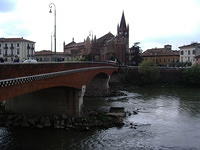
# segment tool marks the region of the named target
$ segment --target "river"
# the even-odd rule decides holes
[[[0,150],[69,150],[122,150],[196,150],[200,150],[200,89],[194,88],[169,88],[161,87],[137,88],[129,87],[127,91],[121,91],[128,96],[123,96],[104,98],[84,98],[84,106],[90,109],[95,109],[108,110],[110,106],[117,106],[124,107],[126,110],[131,112],[137,109],[140,112],[136,115],[127,116],[124,120],[125,125],[119,129],[115,127],[104,130],[90,131],[86,132],[70,131],[59,129],[11,129],[0,127]],[[133,123],[135,127],[131,127],[130,123]]]

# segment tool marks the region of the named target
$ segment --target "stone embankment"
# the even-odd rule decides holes
[[[1,114],[0,117],[0,125],[1,127],[20,128],[18,127],[27,128],[50,128],[67,129],[65,130],[72,129],[85,131],[83,130],[103,129],[113,127],[120,127],[124,125],[122,116],[113,115],[109,115],[106,113],[91,112],[85,117],[70,117],[64,114],[62,115],[56,115],[46,116],[48,115],[40,116],[34,115],[14,114]]]

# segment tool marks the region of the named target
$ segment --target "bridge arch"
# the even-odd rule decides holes
[[[104,72],[100,72],[100,73],[94,75],[92,79],[86,84],[86,91],[85,95],[88,96],[105,96],[109,94],[109,85],[110,75]]]

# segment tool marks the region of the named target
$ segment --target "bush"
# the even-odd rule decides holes
[[[184,71],[183,72],[183,79],[186,84],[193,85],[200,85],[200,65],[194,65],[190,68],[188,68]]]
[[[140,75],[140,80],[141,84],[150,84],[155,83],[159,80],[160,74],[160,73],[159,69],[154,62],[150,61],[143,61],[139,66],[138,71]]]

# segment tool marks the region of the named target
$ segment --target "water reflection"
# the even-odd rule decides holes
[[[119,149],[150,150],[148,149],[157,150],[195,150],[200,149],[200,145],[199,141],[200,137],[200,96],[199,89],[185,88],[131,88],[126,91],[122,91],[127,94],[127,96],[104,98],[85,98],[84,103],[85,107],[90,110],[97,110],[99,109],[108,110],[110,106],[117,106],[124,107],[128,111],[132,111],[139,108],[139,114],[130,116],[125,119],[125,126],[121,128],[112,128],[105,130],[86,132],[78,132],[62,130],[42,129],[19,129],[11,130],[4,128],[0,128],[0,149],[10,150],[18,150],[16,149],[25,150],[47,150],[65,150],[69,149],[80,150],[100,150],[105,149],[114,150]],[[131,122],[137,125],[136,129],[129,126]]]

